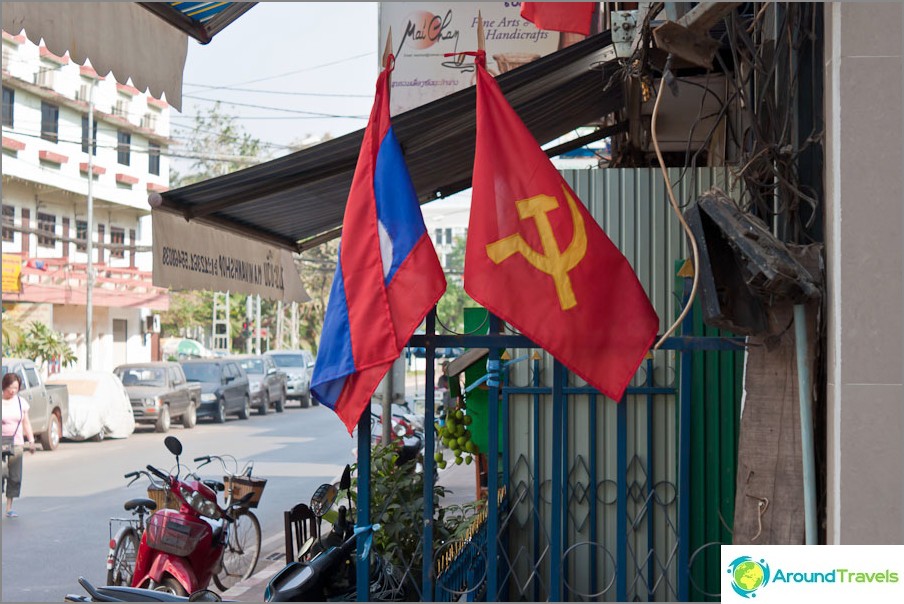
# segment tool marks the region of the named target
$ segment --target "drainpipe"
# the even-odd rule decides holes
[[[795,337],[799,400],[804,492],[805,524],[805,536],[807,545],[818,544],[816,526],[816,499],[814,446],[811,398],[812,386],[807,352],[808,344],[805,306],[801,304],[795,304],[794,311]]]
[[[88,162],[87,179],[87,240],[86,244],[87,260],[86,270],[87,274],[86,291],[86,369],[89,371],[93,369],[93,357],[92,353],[93,341],[93,290],[94,286],[93,243],[94,230],[93,221],[93,153],[96,142],[93,135],[94,119],[94,81],[92,80],[89,90],[88,115]]]

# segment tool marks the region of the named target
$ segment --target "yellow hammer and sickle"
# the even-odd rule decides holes
[[[540,237],[543,250],[542,254],[533,249],[520,234],[514,234],[487,245],[486,249],[489,257],[496,265],[517,253],[521,254],[530,265],[553,278],[561,309],[567,310],[577,305],[568,273],[577,266],[586,254],[587,239],[583,218],[575,201],[564,186],[563,191],[571,212],[573,224],[573,234],[572,241],[564,252],[560,250],[547,213],[560,207],[557,198],[546,195],[539,195],[514,202],[521,220],[533,218]]]

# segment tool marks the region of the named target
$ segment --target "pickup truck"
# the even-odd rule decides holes
[[[198,408],[201,398],[201,389],[198,384],[187,381],[181,366],[175,362],[150,362],[117,366],[114,372],[121,380],[129,396],[133,411],[135,422],[141,424],[153,424],[156,432],[168,432],[172,420],[178,419],[184,428],[189,429],[196,425]]]
[[[69,410],[68,387],[63,384],[45,384],[34,361],[26,359],[4,358],[2,362],[2,374],[16,373],[21,379],[20,395],[29,403],[29,418],[36,440],[41,443],[43,450],[50,451],[58,448],[63,433],[62,428],[68,417]]]
[[[287,377],[286,373],[278,369],[272,358],[264,355],[238,355],[233,357],[245,371],[248,377],[252,406],[257,408],[260,415],[265,415],[270,406],[274,406],[276,412],[281,414],[284,410],[287,396]]]

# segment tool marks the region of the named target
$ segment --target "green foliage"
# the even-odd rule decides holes
[[[385,445],[376,445],[371,451],[371,501],[372,519],[382,527],[374,533],[374,548],[389,561],[401,568],[411,568],[413,576],[420,577],[423,562],[422,547],[422,535],[424,503],[424,475],[415,471],[416,459],[396,466],[400,446],[396,441]],[[478,502],[462,505],[439,507],[440,498],[446,494],[446,488],[434,484],[433,498],[434,510],[433,526],[434,552],[446,541],[459,537],[461,531],[466,528],[482,504]],[[357,490],[357,466],[352,466],[355,473],[353,480],[353,499]]]
[[[190,172],[183,175],[171,169],[170,182],[177,187],[199,182],[230,173],[260,163],[266,159],[260,140],[245,132],[243,127],[237,124],[237,117],[228,113],[221,107],[222,103],[218,102],[204,114],[196,115],[193,130],[185,136],[187,142],[178,152],[192,160]]]
[[[464,308],[480,306],[463,290],[462,279],[466,239],[458,236],[454,241],[453,248],[447,255],[447,266],[445,271],[447,284],[447,289],[437,305],[437,320],[450,331],[454,333],[464,333]]]
[[[299,307],[299,330],[300,346],[309,349],[316,355],[321,331],[338,258],[339,240],[334,240],[304,251],[296,263],[303,284],[311,299]]]
[[[23,332],[16,345],[11,348],[12,356],[30,359],[42,367],[48,362],[59,359],[62,366],[70,366],[76,363],[77,358],[62,334],[54,331],[43,323],[35,321],[31,323]]]

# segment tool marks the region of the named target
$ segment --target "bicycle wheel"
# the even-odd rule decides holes
[[[126,528],[118,532],[112,554],[108,560],[107,585],[131,587],[139,542],[137,532],[132,528]]]
[[[251,576],[255,570],[261,548],[261,530],[259,520],[250,510],[243,510],[229,528],[229,533],[226,545],[223,552],[221,568],[213,578],[216,585],[220,590],[227,590],[238,582]]]

